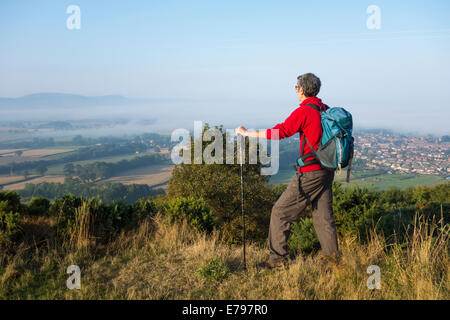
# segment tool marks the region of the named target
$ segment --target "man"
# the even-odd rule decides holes
[[[288,251],[287,242],[290,232],[291,225],[308,205],[312,203],[313,213],[313,221],[316,232],[321,245],[321,253],[326,256],[335,257],[338,253],[337,233],[332,208],[332,184],[334,177],[334,172],[324,169],[315,157],[311,156],[304,161],[305,166],[300,167],[298,171],[283,193],[272,208],[268,239],[270,252],[269,260],[263,266],[273,268],[288,264]],[[304,142],[305,134],[312,147],[317,150],[322,136],[321,115],[311,104],[315,105],[321,110],[326,110],[328,107],[322,103],[321,99],[316,97],[320,90],[321,82],[319,78],[310,72],[299,76],[295,87],[300,104],[284,122],[276,125],[271,129],[259,131],[248,131],[242,126],[235,129],[236,133],[245,136],[272,139],[272,130],[278,129],[280,139],[286,138],[298,133],[300,134],[300,150],[303,143],[304,143],[304,156],[312,151],[308,144]]]

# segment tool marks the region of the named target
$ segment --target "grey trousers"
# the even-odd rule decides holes
[[[290,232],[291,223],[298,219],[301,212],[310,204],[312,204],[312,214],[314,226],[320,243],[323,254],[330,255],[338,251],[337,235],[332,206],[332,184],[334,177],[334,172],[323,169],[322,170],[300,173],[297,172],[283,193],[272,208],[269,232],[269,248],[271,253],[269,260],[274,261],[288,258],[288,249],[287,242]]]

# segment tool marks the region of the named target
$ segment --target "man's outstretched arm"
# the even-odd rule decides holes
[[[235,129],[236,136],[237,135],[239,135],[258,138],[266,138],[266,130],[250,131],[245,128],[246,127],[240,126]]]
[[[235,133],[245,136],[261,138],[270,139],[276,139],[274,140],[283,139],[289,137],[297,133],[304,125],[305,119],[305,115],[304,111],[300,107],[292,112],[290,116],[282,123],[276,125],[271,129],[255,131],[248,131],[244,126],[240,126],[235,129]],[[272,130],[277,130],[277,134],[273,134]]]

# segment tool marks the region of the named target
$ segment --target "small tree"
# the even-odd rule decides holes
[[[181,164],[174,167],[171,178],[169,182],[167,194],[169,198],[186,198],[203,199],[211,210],[217,219],[218,227],[224,239],[231,243],[240,243],[242,239],[242,220],[241,215],[240,164],[225,164],[226,152],[223,152],[223,164],[207,164],[203,162],[199,164]],[[271,188],[266,185],[268,177],[260,175],[261,163],[256,164],[247,164],[243,165],[244,177],[244,206],[246,217],[246,230],[248,239],[266,240],[271,208],[275,200]],[[223,134],[224,151],[226,148],[226,137],[222,127],[214,127]],[[234,148],[234,160],[238,159],[239,155],[237,148]],[[202,152],[208,146],[208,142],[202,141]],[[245,150],[249,150],[249,142],[247,138]],[[194,150],[194,141],[191,141],[191,150]],[[206,124],[203,133],[210,128]],[[191,154],[191,163],[193,163],[193,154]],[[246,163],[248,163],[248,155],[246,155]]]
[[[48,211],[50,207],[50,201],[47,199],[43,197],[33,197],[26,205],[26,211],[29,215],[38,216],[48,215]]]
[[[37,166],[36,171],[42,176],[46,174],[44,173],[46,173],[48,169],[46,165],[45,164],[41,164]]]
[[[68,163],[64,165],[63,171],[65,176],[68,177],[72,177],[75,173],[75,168],[73,164],[72,163]]]
[[[23,176],[25,180],[28,179],[29,175],[29,171],[28,170],[24,170],[22,173]]]
[[[12,191],[0,191],[0,246],[5,245],[9,245],[15,240],[18,235],[20,229],[19,225],[20,215],[22,208],[19,195]]]
[[[13,161],[10,165],[10,176],[13,176],[15,168],[16,168],[16,163],[14,162]]]
[[[85,145],[86,143],[86,142],[82,136],[80,135],[75,136],[72,140],[73,144],[76,145]]]

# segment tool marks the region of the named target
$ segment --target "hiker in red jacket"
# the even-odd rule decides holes
[[[304,160],[305,165],[300,168],[283,193],[272,208],[268,239],[270,252],[269,260],[263,266],[269,268],[273,268],[287,264],[289,260],[287,242],[290,232],[291,224],[298,219],[301,212],[311,203],[313,211],[312,216],[315,229],[321,245],[321,253],[323,257],[337,257],[338,251],[337,235],[332,206],[332,184],[334,177],[334,172],[323,168],[316,157],[312,156]],[[321,115],[315,108],[307,104],[313,104],[325,111],[328,107],[322,103],[321,99],[316,97],[320,90],[321,82],[319,78],[310,72],[299,76],[295,87],[300,104],[283,123],[278,124],[271,129],[256,131],[248,131],[242,126],[235,129],[236,133],[245,136],[272,139],[272,130],[278,129],[279,139],[290,137],[299,132],[300,137],[300,152],[303,144],[305,156],[311,152],[309,145],[303,141],[305,134],[316,151],[322,138]]]

